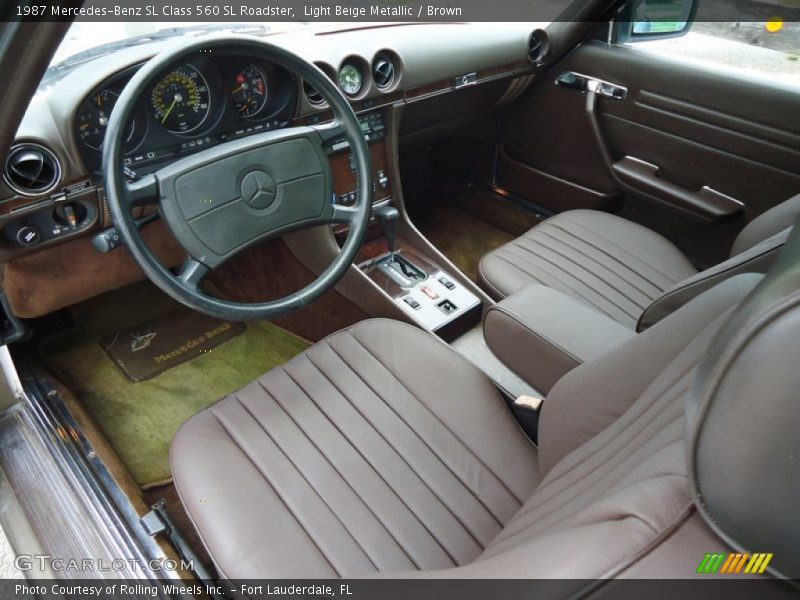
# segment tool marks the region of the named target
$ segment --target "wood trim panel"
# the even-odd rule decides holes
[[[35,206],[39,204],[46,205],[46,202],[62,195],[64,190],[69,188],[74,185],[84,182],[91,178],[87,175],[64,183],[54,190],[46,194],[35,196],[23,196],[15,193],[3,183],[3,190],[8,190],[12,194],[0,200],[0,216],[8,215],[20,209],[25,209]],[[20,211],[21,214],[25,211]]]
[[[477,72],[477,79],[474,85],[476,85],[499,79],[532,73],[533,66],[527,61],[520,61],[515,63],[505,65],[498,67]],[[405,95],[406,101],[413,101],[448,92],[455,90],[453,78],[440,81],[421,87],[408,90]]]
[[[333,179],[333,188],[337,196],[355,190],[356,184],[356,174],[350,170],[349,158],[351,154],[345,151],[329,156]],[[370,143],[370,149],[373,171],[373,175],[379,171],[388,172],[388,159],[385,139]],[[377,190],[373,196],[373,201],[392,195],[390,190]]]

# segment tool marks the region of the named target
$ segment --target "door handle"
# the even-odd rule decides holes
[[[556,77],[555,84],[578,92],[582,94],[592,93],[601,96],[618,100],[624,100],[627,96],[627,88],[623,86],[585,75],[573,72],[565,72]]]

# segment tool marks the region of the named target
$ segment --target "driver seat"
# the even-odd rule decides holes
[[[796,341],[800,335],[800,231],[795,231],[770,275],[738,275],[705,292],[639,336],[564,376],[545,399],[540,420],[538,449],[521,431],[491,380],[439,340],[414,327],[388,320],[368,320],[335,334],[192,418],[181,427],[171,447],[172,472],[180,497],[220,574],[225,579],[370,577],[564,578],[573,581],[558,590],[573,594],[599,577],[691,577],[706,553],[742,549],[774,553],[769,571],[800,576],[798,488],[800,412]]]

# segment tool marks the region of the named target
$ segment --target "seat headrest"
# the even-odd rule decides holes
[[[796,578],[800,577],[800,405],[800,226],[798,222],[769,273],[733,312],[711,344],[699,367],[687,408],[687,451],[688,469],[698,509],[712,528],[736,550],[754,553],[773,553],[768,569],[775,575]]]

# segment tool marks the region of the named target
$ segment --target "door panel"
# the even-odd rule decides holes
[[[508,115],[504,122],[500,172],[501,182],[517,194],[535,198],[541,205],[556,211],[579,206],[605,208],[639,221],[674,240],[700,267],[724,258],[736,233],[752,218],[800,191],[800,93],[794,88],[672,58],[630,47],[593,42],[583,45],[550,71]],[[587,110],[587,96],[553,83],[563,72],[574,72],[623,86],[628,90],[625,100],[597,97],[592,116]],[[520,177],[519,173],[540,172],[566,181],[562,186],[547,186],[547,197],[536,196],[535,177]],[[602,196],[605,202],[593,202],[591,194],[576,195],[570,188],[576,185],[585,187]],[[618,173],[613,175],[612,164],[632,156],[635,160],[617,164]],[[596,119],[600,141],[592,129],[592,118]]]

